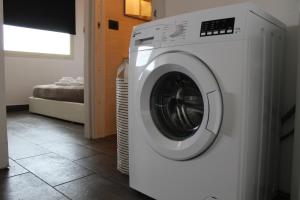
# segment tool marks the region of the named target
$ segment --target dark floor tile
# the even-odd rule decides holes
[[[91,141],[87,144],[86,145],[87,147],[95,150],[101,153],[109,155],[114,156],[116,157],[117,153],[117,140],[116,135],[114,135],[105,138]]]
[[[9,167],[6,169],[1,169],[0,172],[0,178],[6,178],[22,174],[27,173],[28,171],[22,167],[12,160],[9,160]]]
[[[83,199],[87,200],[100,199],[149,199],[143,195],[130,189],[128,185],[128,176],[121,174],[117,169],[117,140],[116,135],[93,141],[84,138],[84,126],[79,124],[71,123],[64,121],[31,114],[24,112],[8,116],[8,129],[11,140],[10,145],[19,152],[23,151],[27,154],[33,157],[17,160],[18,163],[52,186],[57,186],[58,189],[73,199]],[[46,189],[39,195],[34,190],[33,195],[29,196],[30,189],[24,189],[28,194],[16,193],[12,193],[8,190],[4,190],[5,198],[0,199],[10,199],[7,197],[12,196],[11,199],[35,199],[38,195],[38,199],[47,199],[48,195],[50,200],[57,198],[48,194]],[[30,154],[34,150],[17,147],[18,143],[22,143],[21,147],[30,144],[33,148],[37,147],[55,153],[40,155],[40,153]],[[69,160],[76,160],[74,163]],[[97,175],[93,174],[96,171]]]
[[[84,126],[85,125],[76,123],[70,122],[65,122],[65,123],[60,125],[63,127],[69,129],[73,131],[75,131],[83,135],[84,133]]]
[[[63,200],[68,199],[54,189],[30,173],[26,173],[26,174],[21,175],[10,178],[4,179],[0,179],[0,199],[7,200],[42,200],[40,199],[47,200]]]
[[[18,159],[26,158],[30,157],[44,154],[49,153],[49,151],[39,146],[29,142],[19,137],[15,136],[11,134],[8,134],[8,139],[9,153],[9,157],[15,160]]]
[[[27,117],[29,113],[29,111],[27,110],[23,111],[18,111],[8,112],[7,115],[7,119],[8,121],[12,120],[15,121],[24,117]]]
[[[38,145],[42,144],[51,143],[57,142],[57,143],[61,142],[79,144],[86,144],[90,141],[88,139],[84,138],[83,134],[79,134],[74,131],[61,127],[49,127],[47,128],[31,128],[24,131],[15,131],[14,134],[26,140]]]
[[[54,186],[68,182],[92,174],[92,172],[62,157],[52,153],[35,157],[19,160],[18,159],[18,163],[43,180],[49,184]]]
[[[117,159],[114,157],[102,154],[100,155],[94,156],[76,161],[75,162],[82,166],[92,170],[111,180],[124,186],[129,187],[129,180],[128,176],[121,173],[117,170]]]
[[[52,123],[50,119],[46,119],[42,117],[36,116],[29,113],[26,115],[15,117],[8,117],[8,121],[10,122],[12,120],[17,123],[21,124],[28,128],[44,127],[54,125],[54,123]],[[10,115],[9,113],[8,116]]]
[[[95,151],[87,148],[84,146],[77,144],[63,143],[59,142],[61,143],[51,143],[40,145],[48,150],[55,153],[70,160],[76,160],[92,156],[97,154],[99,153]]]
[[[26,141],[36,144],[40,144],[50,142],[57,142],[55,141],[59,140],[60,136],[56,131],[47,129],[31,128],[27,128],[26,130],[14,131],[13,130],[12,135],[14,135]]]
[[[30,128],[43,127],[51,126],[62,127],[71,129],[75,130],[79,130],[83,131],[83,125],[81,124],[71,122],[50,117],[45,116],[31,113],[24,111],[26,112],[18,112],[8,113],[8,123],[12,122],[16,122]]]
[[[7,129],[8,133],[12,133],[15,134],[13,133],[23,132],[27,131],[29,128],[20,123],[13,121],[8,121],[7,124]]]
[[[61,185],[56,187],[57,191],[58,190],[70,198],[74,200],[107,200],[105,199],[114,200],[127,200],[150,199],[145,196],[130,189],[125,188],[106,179],[99,175],[93,175],[78,180]]]

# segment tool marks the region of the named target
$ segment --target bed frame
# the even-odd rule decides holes
[[[40,98],[33,97],[29,97],[29,112],[34,113],[52,117],[78,123],[84,124],[85,120],[84,115],[84,104],[82,103],[78,103],[62,101],[49,100]]]

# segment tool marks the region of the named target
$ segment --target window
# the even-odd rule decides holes
[[[66,56],[71,55],[71,34],[49,31],[41,30],[14,26],[8,25],[4,25],[4,50],[7,51],[19,52],[34,53],[51,54],[60,55],[64,55]]]

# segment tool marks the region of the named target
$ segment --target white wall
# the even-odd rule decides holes
[[[166,4],[165,9],[165,15],[170,16],[186,12],[195,11],[195,10],[204,9],[215,7],[232,4],[236,3],[247,2],[253,2],[259,5],[265,10],[290,26],[297,25],[298,23],[298,19],[297,0],[221,0],[223,1],[217,0],[183,0],[185,1],[179,0],[165,0]]]
[[[251,0],[269,13],[283,22],[288,26],[286,52],[286,58],[283,75],[282,95],[281,106],[282,110],[281,111],[282,114],[288,111],[295,103],[296,99],[297,60],[297,40],[299,16],[298,4],[298,0]],[[252,1],[250,0],[183,0],[165,0],[165,15],[166,17],[187,12],[231,4]],[[286,192],[290,193],[291,168],[292,158],[293,138],[290,138],[281,144],[281,162],[280,189]],[[291,130],[294,126],[293,120],[290,120],[288,124],[283,127],[283,133],[286,133]]]
[[[2,26],[3,22],[3,0],[0,0],[0,50],[0,169],[4,168],[8,166],[8,147],[7,143],[6,124],[6,120],[5,101],[5,94],[4,89],[5,91],[4,82],[5,84],[4,75],[4,66],[3,47],[3,40],[2,42],[3,34]]]
[[[35,85],[42,84],[47,84],[55,82],[63,76],[71,76],[75,77],[79,76],[83,76],[84,72],[84,35],[83,31],[84,21],[84,0],[76,0],[76,36],[74,36],[74,54],[73,58],[67,59],[56,58],[36,57],[28,57],[5,56],[5,65],[6,73],[5,71],[6,81],[6,99],[7,105],[21,105],[28,104],[28,97],[32,95],[32,89]]]
[[[153,0],[152,3],[153,11],[156,11],[156,16],[154,16],[155,19],[159,19],[164,17],[165,15],[165,2],[162,0]]]

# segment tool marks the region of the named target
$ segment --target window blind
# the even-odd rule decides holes
[[[3,0],[4,12],[4,24],[23,27],[53,31],[74,34],[76,34],[76,18],[75,13],[76,9],[75,4],[75,0]]]

